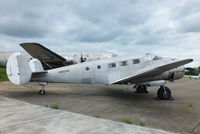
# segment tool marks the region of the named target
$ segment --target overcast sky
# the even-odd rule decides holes
[[[53,0],[0,0],[0,50],[21,50],[18,44],[24,42],[35,42],[40,43],[54,51],[68,51],[99,50],[105,50],[117,53],[121,55],[130,54],[146,53],[150,52],[162,56],[181,58],[192,58],[195,60],[192,66],[200,66],[200,0],[55,0],[53,3]]]

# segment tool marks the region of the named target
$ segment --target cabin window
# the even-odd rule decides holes
[[[121,61],[120,64],[120,66],[124,66],[128,65],[128,61]]]
[[[84,68],[87,70],[85,71],[89,71],[89,67]]]
[[[110,68],[112,68],[116,67],[116,63],[112,63],[108,64],[109,69]]]
[[[131,61],[133,61],[133,64],[139,64],[140,62],[140,60],[139,59],[135,59]]]
[[[99,65],[98,64],[97,69],[100,69],[102,67]]]

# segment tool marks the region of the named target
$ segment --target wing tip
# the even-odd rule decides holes
[[[193,62],[193,59],[189,59],[189,62]]]
[[[26,42],[18,44],[22,47],[26,45],[40,45],[41,47],[41,44],[34,42]]]

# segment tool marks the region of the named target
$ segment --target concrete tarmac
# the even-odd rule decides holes
[[[70,112],[60,110],[56,110],[32,104],[27,103],[6,97],[0,96],[0,108],[1,106],[0,113],[0,133],[3,134],[34,134],[32,133],[38,134],[42,133],[49,134],[93,134],[123,134],[121,133],[128,134],[173,134],[162,130],[159,130],[132,125],[128,125],[124,123],[91,117]]]
[[[62,84],[49,84],[45,87],[47,94],[44,96],[37,95],[40,88],[37,84],[33,83],[23,86],[16,86],[8,82],[0,82],[0,95],[35,104],[42,106],[48,105],[49,106],[56,104],[58,105],[60,109],[73,112],[82,114],[94,117],[96,116],[101,118],[108,119],[116,121],[129,120],[133,122],[133,124],[143,126],[150,128],[154,128],[161,129],[168,131],[182,133],[189,133],[200,134],[200,128],[199,124],[200,120],[200,80],[192,80],[184,78],[172,83],[167,83],[166,87],[167,86],[171,89],[174,100],[170,101],[155,100],[158,87],[152,87],[148,88],[149,94],[135,94],[132,86],[128,85],[114,85],[110,86],[102,85],[84,85]]]

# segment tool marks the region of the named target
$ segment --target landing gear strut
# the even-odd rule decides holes
[[[39,92],[39,95],[45,95],[46,93],[44,89],[45,85],[47,85],[47,83],[43,82],[45,83],[41,83],[38,85],[42,86],[42,88]]]
[[[145,85],[139,85],[136,89],[135,93],[148,93],[147,88],[147,86]]]
[[[159,99],[164,100],[168,100],[172,98],[170,89],[168,87],[162,86],[158,89],[157,95]]]

